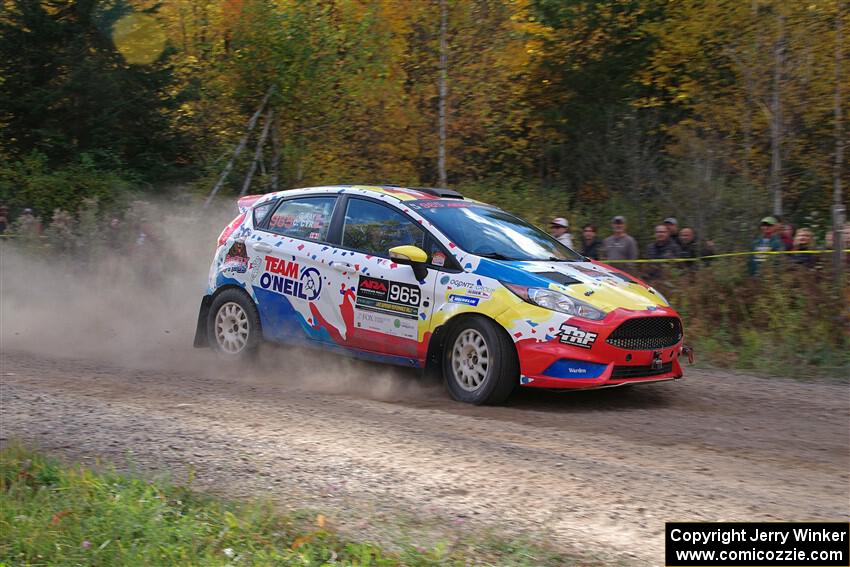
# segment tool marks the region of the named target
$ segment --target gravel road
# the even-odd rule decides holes
[[[127,362],[49,355],[5,348],[2,357],[0,439],[33,442],[50,452],[85,461],[101,457],[148,474],[184,479],[190,466],[196,472],[195,486],[238,497],[256,495],[277,500],[283,508],[311,507],[327,512],[339,528],[358,537],[384,537],[393,530],[436,540],[474,529],[527,537],[604,561],[639,565],[662,564],[664,521],[846,520],[850,514],[850,402],[846,380],[801,381],[692,370],[680,382],[571,394],[523,391],[503,407],[472,407],[452,402],[438,384],[425,383],[410,372],[277,349],[264,350],[260,366],[250,371],[216,362],[211,352],[186,349],[161,359]]]

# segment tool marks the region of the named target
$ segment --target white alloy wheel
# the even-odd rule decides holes
[[[215,336],[219,349],[228,354],[237,354],[244,350],[248,344],[250,333],[248,315],[242,307],[234,302],[227,302],[221,306],[216,314],[215,323]]]
[[[490,364],[488,347],[484,337],[476,329],[467,328],[458,335],[452,348],[451,365],[454,379],[461,388],[469,392],[473,392],[479,389],[486,381]]]

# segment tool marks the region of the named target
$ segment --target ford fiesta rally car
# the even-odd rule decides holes
[[[221,233],[198,318],[195,346],[208,346],[232,358],[250,355],[262,341],[316,346],[372,360],[441,371],[450,394],[457,400],[477,404],[503,402],[517,385],[546,388],[595,388],[680,378],[683,330],[680,318],[658,292],[624,272],[583,257],[526,222],[499,209],[444,189],[410,189],[391,186],[335,186],[284,191],[239,199],[239,214]]]

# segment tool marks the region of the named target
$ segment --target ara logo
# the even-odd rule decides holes
[[[301,268],[297,262],[290,262],[270,256],[265,256],[265,271],[260,277],[259,283],[262,288],[281,294],[309,301],[314,301],[320,296],[322,285],[322,280],[318,269],[310,267]]]
[[[387,287],[385,283],[379,280],[375,279],[366,279],[364,278],[360,285],[363,289],[367,289],[372,290],[383,293],[387,293]]]
[[[588,349],[592,347],[598,335],[597,333],[583,330],[581,328],[565,323],[561,323],[560,330],[557,335],[561,343]]]

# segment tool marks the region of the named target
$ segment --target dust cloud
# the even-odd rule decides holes
[[[111,366],[197,374],[210,378],[250,383],[269,382],[288,388],[389,400],[443,396],[440,385],[420,378],[415,371],[357,361],[317,350],[263,344],[259,358],[251,364],[225,360],[209,349],[196,349],[192,346],[197,318],[219,232],[237,213],[234,201],[219,204],[202,213],[199,206],[145,203],[145,235],[139,239],[137,226],[119,239],[118,232],[101,222],[95,234],[83,234],[72,251],[57,252],[46,237],[27,242],[21,239],[0,241],[0,352],[20,351],[55,358],[68,358],[102,363],[104,372]]]

